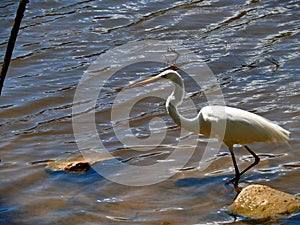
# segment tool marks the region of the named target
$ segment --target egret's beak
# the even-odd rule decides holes
[[[141,86],[146,84],[151,83],[155,81],[160,79],[163,75],[164,74],[159,74],[155,76],[144,80],[138,82],[128,86],[128,88],[136,87]]]

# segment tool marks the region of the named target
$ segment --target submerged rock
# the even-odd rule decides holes
[[[89,170],[91,166],[92,165],[98,162],[114,158],[113,156],[109,157],[97,158],[96,157],[93,159],[88,159],[81,156],[80,157],[64,159],[64,160],[55,161],[51,161],[46,164],[46,168],[47,168],[53,171],[59,171],[78,172],[85,172]]]
[[[300,210],[300,199],[295,196],[272,188],[267,186],[261,185],[249,185],[242,190],[229,208],[232,214],[239,215],[255,219],[263,219],[272,218],[281,215],[286,214],[290,214]]]
[[[58,161],[51,162],[46,165],[46,168],[50,169],[54,171],[62,170],[66,171],[79,172],[84,172],[88,170],[89,170],[90,166],[89,162],[88,162],[82,157],[78,157],[78,158],[62,160]]]

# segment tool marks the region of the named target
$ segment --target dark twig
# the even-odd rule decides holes
[[[4,57],[4,61],[2,67],[0,77],[0,96],[1,94],[2,89],[4,81],[4,80],[6,76],[11,59],[12,54],[16,40],[20,26],[22,18],[23,18],[25,9],[26,9],[26,4],[30,1],[28,0],[20,0],[16,15],[13,26],[11,32],[7,47],[6,52]]]

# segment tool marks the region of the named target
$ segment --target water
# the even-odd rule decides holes
[[[290,145],[256,144],[251,145],[262,158],[261,164],[242,178],[245,182],[265,184],[293,194],[299,193],[300,142],[299,91],[299,5],[297,1],[216,1],[37,1],[30,1],[24,17],[0,102],[1,114],[0,168],[1,172],[0,199],[0,224],[204,224],[254,224],[258,221],[232,216],[225,210],[235,196],[232,187],[224,184],[233,176],[233,169],[225,145],[212,159],[212,163],[205,171],[198,171],[195,166],[202,155],[195,153],[194,158],[179,172],[170,178],[156,184],[138,187],[126,186],[108,180],[92,169],[85,173],[54,172],[45,168],[45,163],[31,163],[46,160],[60,160],[80,155],[74,136],[72,125],[72,104],[76,88],[82,75],[98,57],[109,57],[112,51],[123,46],[132,46],[141,41],[159,40],[170,44],[170,49],[178,47],[189,50],[209,66],[221,86],[226,104],[260,114],[278,123],[292,133]],[[131,82],[144,78],[165,67],[161,64],[142,63],[124,68],[122,76],[117,74],[108,82],[98,98],[96,112],[97,128],[102,141],[112,154],[131,165],[144,166],[161,162],[169,156],[178,142],[179,129],[169,118],[164,108],[164,101],[156,97],[146,99],[135,106],[132,112],[132,126],[136,135],[143,138],[151,135],[148,126],[149,120],[158,116],[165,120],[165,124],[158,132],[166,130],[168,135],[163,145],[153,150],[129,150],[116,137],[110,121],[111,106],[121,87],[127,86]],[[2,61],[18,2],[4,0],[1,5],[0,57]],[[204,84],[201,91],[185,76],[187,90],[199,109],[207,103],[202,90],[213,92],[214,87]],[[110,73],[114,68],[130,62],[127,50],[115,58],[115,62],[107,65],[103,73]],[[286,216],[265,223],[299,224],[300,218],[297,214],[290,217]],[[238,148],[237,154],[240,167],[245,166],[250,160],[242,149]],[[204,149],[208,140],[199,137],[198,149]],[[188,61],[180,65],[186,69],[193,68],[196,62]],[[173,159],[179,161],[184,159],[186,151],[182,151]],[[107,160],[103,163],[114,169],[114,161]],[[158,176],[159,170],[153,170],[151,176]],[[189,112],[189,106],[183,106],[182,111]],[[136,95],[130,95],[128,101],[136,99]],[[126,176],[125,171],[119,171],[119,176]],[[120,112],[128,106],[119,105]],[[144,56],[141,51],[135,55]],[[167,91],[172,86],[164,86]],[[157,90],[158,95],[165,92]],[[136,175],[140,179],[144,174]]]

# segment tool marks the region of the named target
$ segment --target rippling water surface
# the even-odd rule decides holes
[[[126,101],[118,105],[117,113],[126,110],[131,101],[137,101],[130,113],[132,131],[138,138],[143,138],[166,131],[166,137],[162,144],[153,150],[149,150],[150,144],[134,149],[124,145],[115,135],[116,130],[123,130],[123,121],[111,122],[111,109],[120,89],[135,81],[147,77],[164,69],[171,63],[186,71],[196,67],[198,62],[187,59],[178,62],[166,54],[187,50],[198,56],[200,61],[209,67],[220,85],[227,105],[257,113],[276,122],[292,133],[289,145],[257,144],[251,145],[262,158],[261,163],[243,177],[244,182],[265,184],[293,194],[299,193],[300,142],[299,85],[299,1],[293,1],[145,1],[29,1],[22,24],[0,101],[1,114],[0,171],[0,224],[206,224],[253,224],[257,222],[244,218],[231,216],[226,209],[235,196],[231,186],[226,184],[234,173],[230,158],[225,146],[211,158],[211,164],[207,169],[199,171],[196,167],[208,140],[199,136],[197,150],[192,159],[175,175],[167,179],[170,174],[161,175],[155,167],[149,174],[135,173],[136,179],[165,176],[162,182],[138,187],[119,184],[111,181],[91,169],[85,173],[55,172],[45,168],[45,162],[51,160],[62,160],[80,155],[72,127],[72,105],[76,88],[83,74],[98,57],[105,60],[98,62],[98,75],[105,85],[97,97],[96,108],[96,128],[103,145],[121,162],[142,167],[164,162],[177,147],[180,130],[167,115],[163,99],[153,96],[140,101],[137,94],[128,95]],[[0,38],[0,58],[2,62],[7,41],[17,7],[17,1],[2,0],[0,8],[1,25]],[[191,98],[199,109],[207,103],[204,93],[214,93],[216,87],[204,82],[200,87],[183,73],[189,95],[185,99]],[[145,47],[134,49],[140,43],[151,43],[165,43],[161,49],[156,49],[161,63],[148,62]],[[127,179],[126,170],[114,170],[116,162],[112,159],[96,164],[96,168],[112,168],[106,172]],[[149,89],[163,98],[172,90],[171,84],[158,83]],[[241,147],[236,147],[239,166],[246,166],[251,160]],[[297,214],[266,223],[299,224],[300,218]],[[149,131],[149,121],[157,116],[165,121],[162,127]],[[184,145],[183,150],[171,159],[179,162],[185,159],[185,153],[194,146]],[[133,57],[141,57],[143,62],[131,65]],[[181,107],[182,112],[192,114],[188,104]],[[101,76],[114,73],[105,83]],[[188,133],[183,139],[195,137]],[[84,106],[86,102],[75,102]],[[154,125],[159,123],[152,120]]]

